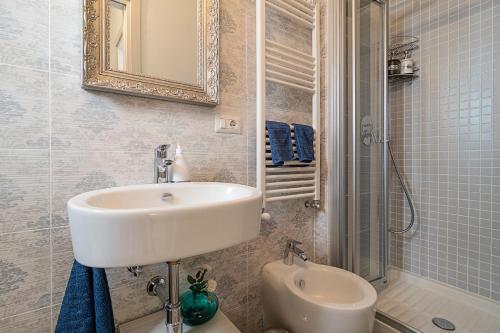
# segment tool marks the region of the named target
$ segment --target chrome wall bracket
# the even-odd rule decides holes
[[[310,201],[306,201],[305,203],[305,207],[308,208],[312,208],[319,209],[320,207],[320,200],[312,200]]]
[[[132,267],[127,267],[127,270],[135,277],[139,277],[141,275],[143,271],[143,267],[141,266],[130,266]]]

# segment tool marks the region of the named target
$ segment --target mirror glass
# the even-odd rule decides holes
[[[199,29],[200,14],[198,8],[199,0],[108,0],[108,49],[106,53],[109,65],[109,69],[144,76],[194,85],[200,85],[201,59],[198,51],[201,39]]]

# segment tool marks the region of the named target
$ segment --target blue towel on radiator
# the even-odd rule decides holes
[[[272,161],[274,165],[283,165],[285,161],[289,161],[294,159],[294,155],[292,143],[291,136],[290,126],[286,123],[271,121],[266,121],[266,127],[268,131],[269,140],[271,149]]]
[[[67,286],[56,328],[54,333],[112,333],[115,331],[113,314],[110,294],[105,271],[101,268],[91,268],[82,265],[75,260]]]
[[[311,163],[314,159],[314,130],[311,126],[300,124],[293,124],[298,157],[299,161],[306,163]]]

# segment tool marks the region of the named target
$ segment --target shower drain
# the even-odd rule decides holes
[[[439,328],[448,331],[454,331],[456,328],[454,324],[446,319],[437,317],[436,317],[432,319],[432,323]]]

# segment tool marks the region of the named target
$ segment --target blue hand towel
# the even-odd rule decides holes
[[[294,160],[294,155],[293,148],[292,144],[290,126],[288,124],[280,122],[270,121],[266,121],[266,127],[268,131],[270,145],[271,149],[272,161],[274,165],[283,165],[285,161]]]
[[[311,126],[300,124],[294,124],[294,131],[298,157],[299,161],[306,163],[311,163],[314,159],[314,130]]]
[[[75,260],[67,286],[56,328],[54,333],[113,333],[115,330],[111,299],[105,271],[101,268],[91,268],[82,265]]]

